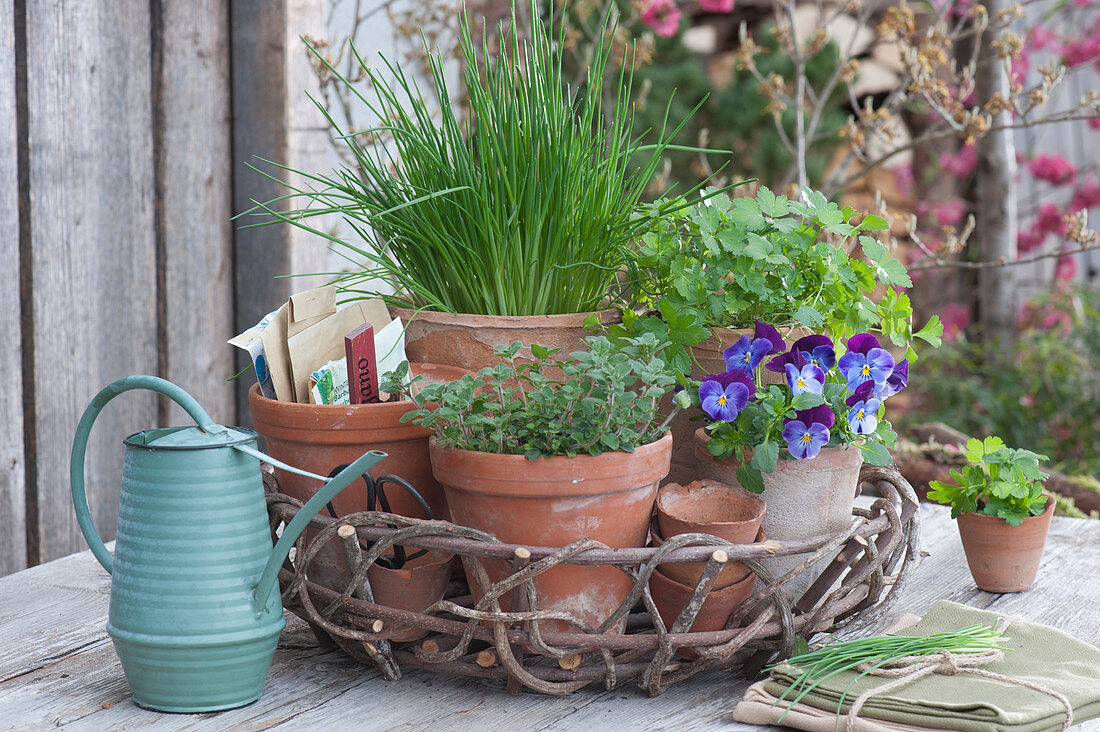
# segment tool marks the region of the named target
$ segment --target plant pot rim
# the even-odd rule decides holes
[[[761,494],[755,494],[740,486],[727,484],[717,480],[704,478],[685,485],[672,483],[667,484],[659,490],[655,504],[655,510],[668,516],[678,522],[689,525],[698,526],[708,526],[718,528],[731,528],[759,523],[767,508],[766,501]],[[709,521],[704,522],[691,520],[673,512],[664,500],[677,491],[670,490],[674,485],[685,491],[694,483],[703,483],[699,490],[702,491],[712,489],[731,492],[752,506],[754,514],[748,518],[739,520]]]
[[[972,512],[962,513],[956,518],[956,522],[965,521],[1003,524],[1008,530],[1012,530],[1020,528],[1024,522],[1031,522],[1043,520],[1049,514],[1056,510],[1055,500],[1049,494],[1045,494],[1047,497],[1046,505],[1042,513],[1035,515],[1030,514],[1024,518],[1022,523],[1016,526],[1012,526],[1003,518],[977,512]]]
[[[734,595],[743,590],[745,585],[756,582],[757,577],[754,572],[750,571],[747,575],[738,581],[724,587],[712,589],[708,595],[708,600],[712,597],[720,598],[725,595]],[[659,565],[650,576],[651,583],[654,577],[660,575],[659,583],[665,583],[672,588],[682,593],[690,594],[694,592],[695,587],[685,585],[669,577],[660,571],[660,565]]]
[[[439,311],[418,310],[391,305],[388,311],[407,323],[415,318],[427,322],[472,328],[501,327],[512,329],[575,328],[583,327],[584,320],[594,313],[602,325],[621,321],[621,312],[617,307],[577,313],[508,316],[465,313],[451,313]]]
[[[840,462],[842,458],[858,459],[861,465],[863,461],[861,450],[857,444],[823,447],[817,457],[809,459],[785,459],[781,456],[777,465],[786,465],[787,472],[819,472],[848,470],[851,466]],[[701,427],[695,431],[696,451],[697,457],[719,464],[703,446],[710,438],[706,433],[706,427]],[[823,457],[834,456],[832,460],[826,461]],[[721,461],[727,463],[732,461]]]
[[[493,461],[504,460],[509,460],[517,464],[538,465],[553,465],[581,460],[588,461],[595,461],[620,456],[630,457],[659,451],[662,443],[671,442],[672,438],[671,433],[667,433],[658,439],[635,448],[632,452],[620,451],[609,451],[594,455],[584,453],[571,457],[563,455],[543,456],[533,461],[527,459],[525,455],[494,453],[440,445],[437,438],[433,435],[429,441],[429,445],[433,452],[446,453],[462,453]]]

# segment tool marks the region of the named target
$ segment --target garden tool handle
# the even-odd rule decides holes
[[[137,389],[148,389],[167,396],[177,403],[205,430],[217,426],[210,416],[192,396],[178,386],[164,379],[148,375],[135,375],[119,379],[104,387],[91,401],[80,419],[73,442],[70,465],[71,492],[79,526],[94,556],[108,573],[113,573],[113,558],[94,525],[86,493],[84,470],[87,444],[93,423],[107,403],[124,392]]]

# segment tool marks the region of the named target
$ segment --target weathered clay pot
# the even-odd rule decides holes
[[[443,598],[451,574],[454,555],[430,550],[427,554],[411,559],[400,569],[389,569],[374,563],[367,571],[375,603],[396,609],[421,612]],[[395,641],[414,641],[426,635],[429,631],[413,627],[389,637]]]
[[[961,539],[971,573],[978,588],[989,592],[1002,593],[1027,591],[1031,586],[1037,574],[1054,510],[1054,500],[1048,497],[1046,508],[1042,514],[1025,518],[1019,526],[1011,526],[1001,518],[977,513],[961,513],[957,519]]]
[[[588,537],[614,548],[645,547],[651,513],[659,482],[667,472],[672,437],[667,436],[636,449],[633,453],[611,452],[595,456],[581,455],[572,458],[560,456],[527,460],[523,455],[502,455],[443,447],[433,438],[430,442],[432,467],[437,479],[443,484],[455,523],[480,529],[507,543],[557,548]],[[598,627],[624,600],[633,586],[631,578],[616,568],[561,564],[534,578],[540,608],[572,613],[592,628]],[[484,564],[494,583],[511,572],[505,561],[485,560]],[[574,626],[564,621],[540,621],[543,632],[576,632]],[[468,573],[475,599],[480,598],[482,590]],[[510,598],[504,597],[501,605],[510,607]],[[614,629],[620,631],[625,623],[619,621]]]
[[[768,505],[762,524],[770,540],[783,542],[834,533],[847,527],[852,519],[852,507],[858,487],[862,456],[859,447],[846,447],[823,448],[817,457],[810,460],[779,460],[774,472],[763,476],[765,487],[762,496]],[[695,452],[701,476],[737,486],[736,472],[740,463],[734,460],[716,462],[706,449],[708,437],[702,428],[695,434]],[[784,592],[791,600],[797,600],[829,563],[833,557],[826,557],[784,585]],[[804,554],[762,559],[762,564],[777,578],[805,560]]]
[[[535,343],[551,348],[561,348],[556,357],[566,358],[570,352],[584,349],[583,338],[593,334],[585,329],[583,323],[590,313],[525,316],[498,316],[444,313],[391,307],[389,312],[406,324],[405,347],[409,360],[456,366],[474,371],[499,364],[500,360],[494,353],[494,348],[520,341],[526,347],[517,361],[522,361],[524,352],[530,358],[529,345]],[[617,308],[597,311],[599,322],[605,325],[622,320]]]
[[[751,572],[738,582],[720,589],[712,589],[705,599],[688,632],[705,632],[723,630],[733,611],[750,596],[754,590],[757,578]],[[660,571],[654,571],[650,578],[649,587],[651,595],[666,629],[672,626],[693,595],[695,588],[694,584],[690,586],[675,581],[666,576]],[[682,649],[676,652],[681,658],[690,659],[696,657],[695,652],[688,649]]]
[[[265,439],[267,452],[278,460],[310,472],[326,476],[336,466],[353,461],[368,450],[380,450],[388,454],[371,473],[375,476],[393,474],[404,478],[424,497],[436,518],[447,519],[449,515],[443,490],[432,474],[428,454],[429,430],[411,423],[401,423],[401,417],[416,406],[410,400],[358,405],[317,405],[278,401],[264,398],[255,385],[248,392],[254,427]],[[328,544],[311,565],[310,578],[331,589],[343,591],[350,577],[341,545],[334,540]],[[333,509],[340,516],[367,510],[367,491],[364,481],[356,481],[333,500]],[[310,498],[321,485],[315,480],[276,469],[280,490],[304,502]],[[393,513],[426,519],[421,507],[400,487],[386,484],[385,493]],[[454,367],[414,362],[409,369],[413,375],[423,375],[426,382],[443,382],[455,380],[470,372]],[[316,532],[308,528],[305,533],[307,543]]]
[[[694,586],[702,575],[706,562],[667,562],[659,565],[660,572],[670,579],[685,585]],[[743,562],[730,560],[719,574],[715,584],[715,588],[724,588],[741,580],[752,571]],[[650,536],[652,546],[659,547],[665,542],[655,523],[651,528]],[[767,540],[766,532],[761,527],[752,541],[735,543],[758,543]]]
[[[659,489],[656,505],[658,523],[662,536],[668,537],[685,533],[707,533],[726,540],[733,544],[751,543],[755,538],[766,510],[766,504],[763,498],[736,485],[730,485],[711,480],[701,480],[685,485],[667,483]]]
[[[702,424],[701,419],[691,419],[693,413],[698,414],[698,410],[681,410],[673,419],[670,425],[674,441],[670,471],[665,483],[687,484],[703,476],[699,475],[694,455],[694,432]],[[692,362],[692,378],[697,380],[705,375],[726,372],[723,351],[743,336],[753,337],[754,329],[734,329],[715,327],[711,329],[711,336],[691,348]],[[784,384],[784,375],[766,370],[762,363],[759,369],[764,384]],[[788,347],[794,340],[808,333],[798,328],[785,337]],[[673,404],[669,395],[662,400],[662,413],[667,414]],[[774,355],[765,359],[765,363]]]

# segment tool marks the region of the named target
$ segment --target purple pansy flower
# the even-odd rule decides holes
[[[755,388],[755,384],[751,375],[744,371],[737,369],[733,369],[717,374],[705,375],[700,379],[700,383],[707,381],[716,381],[724,388],[733,383],[742,383],[748,390],[750,399],[754,396]]]
[[[875,385],[873,381],[866,381],[853,391],[853,392],[846,400],[846,405],[850,407],[859,402],[868,400],[874,393],[875,389]]]
[[[754,319],[754,340],[763,338],[768,340],[772,344],[769,353],[778,353],[785,350],[785,343],[779,331],[773,326],[763,322],[758,319]]]
[[[825,335],[811,335],[799,339],[793,344],[791,350],[800,352],[807,361],[827,372],[836,364],[835,350],[832,341]]]
[[[832,409],[828,404],[822,404],[807,410],[800,410],[796,411],[796,418],[806,424],[819,423],[827,428],[831,428],[835,422],[835,414]]]
[[[891,374],[887,378],[885,383],[878,394],[883,398],[891,396],[903,390],[908,385],[908,360],[906,359],[895,364]]]
[[[782,435],[787,444],[790,454],[797,459],[811,459],[817,456],[822,448],[830,439],[829,429],[823,424],[815,422],[808,425],[800,420],[791,420],[786,423]]]
[[[881,348],[879,341],[874,336],[869,333],[862,333],[851,337],[847,343],[847,350],[849,353],[854,352],[866,355],[873,349]]]
[[[848,415],[849,423],[853,432],[864,435],[873,433],[877,429],[878,423],[877,411],[881,405],[881,399],[873,398],[867,401],[860,401],[853,405]]]
[[[703,381],[699,388],[699,395],[702,408],[712,419],[722,421],[731,421],[735,419],[740,411],[747,404],[750,391],[741,381],[733,381],[725,386],[716,380]]]
[[[771,342],[765,338],[758,338],[750,341],[749,336],[741,336],[737,342],[724,350],[723,355],[727,369],[737,369],[752,373],[764,357],[769,353],[772,346]]]
[[[894,360],[889,352],[881,348],[872,348],[865,353],[850,351],[841,357],[838,362],[839,369],[847,381],[849,388],[854,389],[868,380],[873,381],[877,387],[884,386],[888,377],[892,374],[895,364]]]
[[[792,364],[787,364],[785,368],[787,382],[795,396],[802,393],[809,392],[816,394],[821,394],[824,383],[825,375],[824,371],[817,366],[807,363],[799,369]]]

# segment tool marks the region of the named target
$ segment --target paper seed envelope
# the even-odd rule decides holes
[[[260,336],[267,365],[276,396],[281,401],[302,401],[297,399],[288,346],[288,337],[292,332],[296,334],[322,321],[336,312],[335,301],[335,285],[330,285],[296,294],[278,309]],[[303,389],[304,398],[308,402],[308,385]]]
[[[386,305],[379,299],[350,302],[332,314],[287,338],[286,345],[289,356],[291,385],[294,395],[294,401],[308,403],[310,399],[309,388],[309,377],[313,372],[329,362],[344,357],[344,336],[364,323],[370,323],[379,334],[391,321]]]

